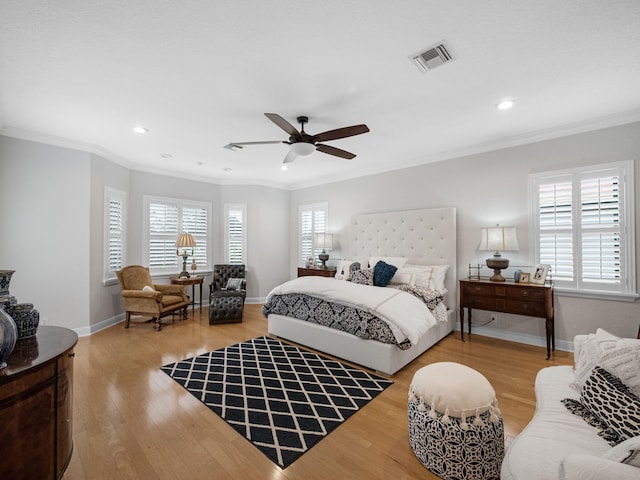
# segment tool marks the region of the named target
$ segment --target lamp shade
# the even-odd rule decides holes
[[[324,250],[331,250],[333,247],[333,234],[329,233],[320,233],[316,235],[316,248],[320,248]]]
[[[519,248],[517,240],[516,227],[497,227],[481,228],[481,239],[479,247],[479,250],[484,251],[493,251],[497,252],[502,251],[518,251]]]
[[[176,242],[176,248],[183,248],[185,247],[194,248],[196,247],[196,243],[191,234],[187,233],[183,233],[181,234],[180,234]]]

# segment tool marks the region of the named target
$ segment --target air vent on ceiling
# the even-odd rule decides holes
[[[411,56],[410,59],[416,64],[420,71],[424,73],[453,60],[453,58],[447,50],[444,44],[440,43],[426,50]]]

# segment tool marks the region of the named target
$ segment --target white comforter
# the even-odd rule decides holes
[[[388,324],[398,343],[408,339],[413,345],[417,344],[419,339],[433,326],[437,323],[426,304],[411,294],[395,289],[357,284],[325,277],[305,276],[286,282],[274,288],[267,297],[267,302],[271,296],[298,293],[305,294],[343,305],[354,307],[372,313]]]

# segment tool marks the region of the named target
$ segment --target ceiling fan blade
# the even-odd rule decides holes
[[[299,131],[293,126],[289,122],[279,115],[274,113],[264,113],[265,116],[287,133],[292,137],[296,139],[300,139],[301,135]]]
[[[230,142],[229,144],[225,145],[225,148],[233,149],[235,147],[242,148],[242,146],[249,145],[270,144],[274,144],[287,143],[289,142],[281,141],[255,141],[253,142]]]
[[[347,151],[334,147],[322,144],[317,144],[316,149],[321,152],[332,155],[347,159],[353,159],[356,155]]]
[[[283,161],[283,165],[284,164],[292,163],[297,157],[297,156],[293,151],[289,151],[285,157]]]
[[[369,128],[364,124],[341,128],[320,133],[312,136],[312,142],[321,142],[333,140],[357,135],[369,132]]]

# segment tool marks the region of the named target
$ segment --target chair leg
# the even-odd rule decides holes
[[[130,312],[126,312],[125,327],[125,328],[129,328],[130,324]]]
[[[155,318],[154,320],[157,324],[156,331],[160,331],[162,328],[162,321],[161,317],[159,318]]]

